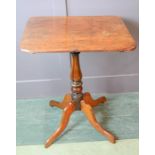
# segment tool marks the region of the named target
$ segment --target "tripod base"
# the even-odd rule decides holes
[[[80,102],[80,110],[84,113],[86,117],[89,121],[92,126],[99,132],[107,138],[111,143],[115,143],[116,138],[109,132],[100,125],[97,121],[95,116],[93,112],[93,107],[103,103],[106,103],[107,99],[104,96],[99,98],[95,100],[91,97],[90,92],[89,94],[88,92],[83,94],[83,98]],[[54,106],[59,108],[64,110],[63,111],[62,119],[58,128],[47,140],[45,144],[45,148],[49,147],[56,139],[64,130],[66,127],[69,121],[71,115],[76,109],[76,104],[72,99],[71,94],[66,94],[62,102],[52,101],[49,102],[50,106]]]

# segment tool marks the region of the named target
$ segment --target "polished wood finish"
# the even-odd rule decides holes
[[[49,147],[56,139],[63,131],[66,127],[68,123],[69,119],[71,115],[74,111],[75,109],[75,104],[71,102],[69,102],[67,106],[64,108],[61,122],[59,127],[55,132],[55,133],[50,136],[47,140],[45,144],[45,148]]]
[[[94,100],[89,92],[87,92],[83,94],[83,100],[88,104],[93,107],[94,107],[102,103],[106,103],[107,100],[105,96],[99,97],[98,99]]]
[[[130,51],[135,49],[136,45],[135,41],[132,37],[124,23],[121,17],[115,16],[66,16],[68,17],[62,16],[51,16],[47,17],[31,17],[29,20],[24,32],[20,46],[23,51],[31,53],[46,52],[72,52],[76,51],[81,52],[94,52],[99,51],[97,52],[120,51]]]
[[[82,76],[79,60],[79,53],[75,52],[71,53],[71,80],[74,81],[81,81],[82,77]]]
[[[79,52],[94,52],[125,51],[129,51],[134,50],[136,46],[135,42],[121,18],[116,16],[79,16],[75,16],[64,17],[61,16],[57,17],[33,17],[29,20],[25,30],[24,35],[21,42],[21,49],[26,52],[32,53],[45,52],[69,52],[71,56],[71,72],[70,76],[72,83],[71,89],[71,93],[66,95],[65,96],[62,102],[50,101],[50,106],[55,106],[63,110],[63,114],[61,122],[59,128],[48,139],[45,144],[46,148],[50,146],[63,131],[66,127],[68,123],[70,117],[72,113],[76,110],[81,110],[85,115],[93,127],[99,132],[103,135],[107,137],[110,142],[115,143],[116,138],[109,132],[100,125],[97,121],[93,112],[92,108],[102,103],[106,103],[107,99],[104,96],[94,100],[88,92],[84,93],[82,91],[82,75],[80,67],[79,56]]]
[[[78,110],[82,110],[87,118],[94,128],[98,131],[103,135],[107,137],[110,142],[115,143],[115,137],[109,132],[103,128],[101,126],[97,121],[93,112],[92,108],[102,103],[104,103],[107,101],[106,97],[103,96],[98,98],[94,100],[89,92],[83,93],[82,90],[82,75],[80,67],[79,57],[79,53],[75,52],[74,52],[72,53],[71,54],[71,72],[70,77],[72,82],[71,93],[72,94],[66,94],[62,102],[58,102],[53,100],[51,101],[50,102],[50,106],[54,106],[64,110],[62,120],[60,126],[56,131],[55,133],[50,136],[45,144],[45,148],[49,147],[55,140],[63,131],[66,127],[69,120],[69,118],[73,111]]]
[[[66,94],[62,102],[58,102],[53,100],[50,101],[49,105],[52,106],[59,107],[57,108],[64,109],[68,104],[69,103],[73,100],[72,99],[71,94]]]
[[[80,101],[80,108],[81,110],[85,115],[93,127],[99,132],[103,135],[107,137],[110,142],[115,143],[116,138],[109,132],[100,125],[97,121],[92,109],[92,107],[96,106],[101,103],[103,103],[107,100],[106,99],[105,97],[101,97],[95,100],[93,100],[89,92],[83,94],[83,100]],[[59,135],[63,132],[67,125],[70,117],[72,113],[76,110],[76,103],[73,102],[70,94],[66,94],[68,95],[65,95],[64,99],[62,102],[52,101],[50,102],[50,106],[55,106],[61,109],[63,109],[63,114],[61,122],[59,127],[47,140],[45,144],[45,148],[47,148],[56,140]]]
[[[82,101],[81,102],[81,109],[82,111],[85,115],[93,127],[103,135],[107,137],[110,142],[115,143],[115,137],[109,132],[102,127],[101,126],[97,121],[92,109],[92,108],[89,104],[89,103],[87,104],[84,100]]]
[[[92,107],[98,106],[99,104],[103,104],[107,103],[107,100],[105,96],[100,97],[96,99],[93,99],[90,93],[88,92],[87,92],[83,94],[83,100]],[[66,94],[62,102],[58,102],[53,100],[50,101],[49,104],[51,107],[56,107],[62,109],[64,109],[68,104],[69,103],[73,101],[72,98],[71,94]]]
[[[71,60],[71,78],[72,84],[71,89],[72,95],[71,93],[72,99],[76,104],[76,109],[79,110],[80,110],[80,101],[81,101],[83,96],[82,89],[83,89],[82,86],[82,73],[80,68],[79,57],[79,52],[72,52],[71,54],[70,52]]]

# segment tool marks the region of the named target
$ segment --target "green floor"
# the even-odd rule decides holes
[[[138,155],[138,140],[136,139],[130,139],[126,140],[118,140],[116,144],[112,144],[106,141],[100,141],[88,142],[72,143],[56,144],[47,149],[44,148],[43,145],[36,145],[22,146],[18,146],[17,149],[17,155]]]
[[[61,110],[54,107],[54,108],[49,107],[48,103],[51,98],[50,98],[40,99],[29,99],[17,100],[17,152],[21,155],[23,154],[19,152],[22,152],[22,148],[27,147],[23,151],[28,151],[26,150],[32,149],[32,155],[34,150],[43,152],[42,146],[22,146],[25,145],[39,145],[43,144],[50,134],[54,132],[57,128],[59,124],[61,117]],[[138,137],[138,93],[109,94],[106,95],[108,99],[108,104],[98,106],[98,107],[94,108],[94,111],[99,122],[106,128],[113,133],[120,139],[137,139]],[[74,146],[74,150],[79,148],[76,148],[75,145],[81,146],[84,150],[82,143],[89,147],[93,147],[90,149],[95,149],[94,145],[99,145],[100,150],[105,149],[101,147],[102,143],[109,148],[113,147],[116,149],[122,145],[124,145],[121,140],[117,145],[112,145],[105,142],[106,138],[99,134],[89,123],[84,116],[82,112],[76,111],[71,118],[69,124],[64,133],[60,136],[52,147],[53,148],[62,154],[58,147],[64,147],[69,148],[69,145]],[[62,97],[54,98],[61,101]],[[137,146],[137,141],[135,140],[134,141]],[[101,96],[97,95],[93,97]],[[129,143],[126,140],[125,143]]]

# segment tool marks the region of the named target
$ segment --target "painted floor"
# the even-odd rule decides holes
[[[51,96],[50,98],[36,99],[27,99],[17,100],[17,128],[17,139],[16,137],[17,145],[17,150],[18,154],[23,151],[32,150],[28,155],[33,154],[33,151],[40,151],[40,154],[45,151],[42,147],[37,145],[43,144],[48,137],[57,129],[61,116],[62,111],[55,107],[51,108],[48,103],[50,99],[53,99]],[[98,120],[101,124],[115,135],[119,139],[137,139],[138,137],[138,93],[134,92],[135,93],[110,94],[105,94],[108,99],[108,103],[99,106],[94,108],[94,111]],[[80,145],[81,149],[85,149],[82,154],[79,155],[91,154],[91,150],[101,150],[98,152],[110,151],[110,147],[111,149],[120,151],[119,146],[124,145],[121,140],[117,145],[112,145],[109,143],[105,142],[106,138],[99,134],[89,123],[82,112],[76,111],[71,118],[68,126],[64,132],[57,140],[53,146],[51,147],[53,152],[58,152],[57,154],[61,155],[64,152],[61,152],[61,148],[66,147],[66,151],[69,151],[69,145],[73,146],[73,149],[80,149],[75,146]],[[130,145],[129,140],[125,141],[131,148],[131,151],[134,151],[132,147],[138,147],[133,145],[133,143],[137,145],[137,140],[135,140]],[[62,100],[62,97],[54,98],[54,99],[58,101]],[[23,145],[36,145],[34,146],[21,146]],[[96,95],[93,97],[97,97],[101,95]],[[126,153],[122,153],[122,155],[127,155]],[[99,145],[97,148],[94,146]],[[21,153],[20,155],[24,155],[24,151],[23,154]],[[77,142],[83,142],[81,143],[75,143]],[[63,143],[61,145],[57,143]],[[87,153],[84,152],[87,150]],[[112,153],[109,155],[113,155]]]
[[[85,142],[73,143],[55,144],[53,144],[50,148],[46,149],[42,146],[44,145],[37,145],[21,146],[17,146],[16,153],[16,155],[138,155],[138,139],[130,139],[126,140],[118,140],[116,144],[112,144],[106,141]]]

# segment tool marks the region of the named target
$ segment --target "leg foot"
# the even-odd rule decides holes
[[[45,148],[49,147],[56,139],[64,130],[66,127],[69,121],[69,119],[72,113],[74,112],[75,108],[75,104],[71,102],[64,108],[64,109],[61,122],[59,128],[55,131],[56,132],[52,134],[48,139],[45,144]]]
[[[70,94],[66,94],[62,102],[59,102],[52,100],[49,102],[49,105],[52,106],[59,107],[57,108],[64,109],[67,105],[68,103],[72,101],[71,96]]]
[[[94,114],[91,106],[84,101],[81,101],[81,109],[91,124],[95,129],[103,135],[106,136],[111,143],[115,143],[116,138],[109,132],[102,127],[101,126],[97,121]]]
[[[90,94],[91,93],[86,92],[88,93],[84,93],[83,98],[84,101],[88,104],[93,107],[98,105],[102,103],[105,103],[107,101],[106,97],[103,96],[98,98],[99,99],[94,100]]]

